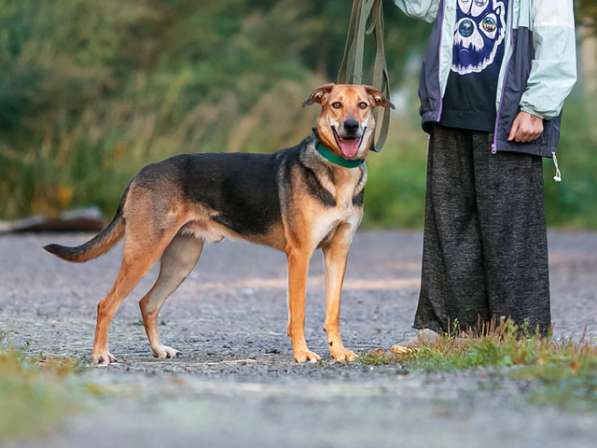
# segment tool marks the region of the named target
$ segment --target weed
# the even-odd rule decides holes
[[[579,343],[569,340],[557,341],[530,331],[525,327],[519,327],[508,320],[498,325],[489,325],[478,332],[456,333],[445,335],[433,342],[423,341],[420,346],[404,354],[385,353],[367,354],[360,356],[360,362],[369,365],[400,363],[408,369],[426,372],[450,372],[464,369],[485,368],[506,368],[506,375],[517,381],[532,381],[541,387],[534,388],[530,397],[533,402],[554,404],[561,407],[579,409],[597,409],[597,347],[585,337]]]
[[[81,372],[83,368],[79,361],[72,359],[41,356],[31,357],[18,350],[0,348],[0,419],[0,441],[45,435],[64,422],[67,417],[84,409],[88,404],[87,398],[103,395],[100,386],[79,381],[76,374]]]

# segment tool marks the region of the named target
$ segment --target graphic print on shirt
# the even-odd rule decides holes
[[[506,7],[503,1],[497,0],[458,0],[457,17],[454,34],[453,57],[452,71],[463,75],[471,73],[480,73],[493,63],[499,48],[505,38],[506,24]]]

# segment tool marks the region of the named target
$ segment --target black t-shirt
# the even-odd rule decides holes
[[[457,18],[454,33],[453,58],[452,65],[444,97],[440,124],[444,126],[478,131],[493,132],[496,119],[496,97],[498,78],[504,54],[504,44],[506,29],[508,0],[457,0]]]

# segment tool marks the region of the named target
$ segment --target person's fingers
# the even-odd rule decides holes
[[[531,131],[528,130],[524,133],[523,138],[524,139],[523,142],[526,143],[532,141],[533,137],[532,137],[533,135]]]
[[[527,138],[527,142],[535,141],[536,140],[540,137],[541,133],[540,129],[534,128],[528,132]]]
[[[517,142],[524,143],[528,142],[530,138],[530,134],[527,129],[523,128],[520,128],[517,135]]]
[[[535,140],[539,138],[543,131],[543,125],[541,121],[537,124],[524,119],[524,117],[521,112],[515,119],[508,137],[508,141],[514,141],[520,143],[527,143]]]
[[[519,127],[519,121],[518,117],[514,120],[508,139],[508,141],[512,141],[516,139]]]

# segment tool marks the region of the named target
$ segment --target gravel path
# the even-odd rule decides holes
[[[318,254],[313,260],[309,287],[306,336],[311,348],[325,357],[321,365],[297,365],[292,362],[286,333],[286,299],[285,258],[269,249],[238,242],[226,242],[208,246],[195,271],[165,305],[159,320],[163,343],[183,351],[183,357],[171,361],[151,359],[136,300],[150,287],[156,272],[152,271],[123,305],[111,328],[111,352],[121,360],[117,365],[86,371],[88,379],[122,390],[123,396],[69,421],[65,429],[39,446],[74,447],[157,446],[282,446],[290,447],[415,446],[477,446],[570,447],[593,446],[597,436],[597,415],[574,414],[528,405],[520,385],[487,372],[440,375],[409,374],[396,366],[367,367],[359,364],[345,365],[330,363],[321,326],[323,319],[322,262]],[[57,260],[39,249],[48,242],[78,243],[87,235],[51,236],[0,237],[0,328],[14,344],[27,347],[28,352],[87,357],[92,343],[96,304],[113,282],[121,248],[93,262],[77,266]],[[343,302],[343,332],[346,345],[359,351],[389,345],[408,335],[416,304],[420,268],[421,236],[413,232],[359,232],[352,249]],[[550,233],[553,308],[556,336],[579,337],[585,330],[597,335],[597,233]]]

